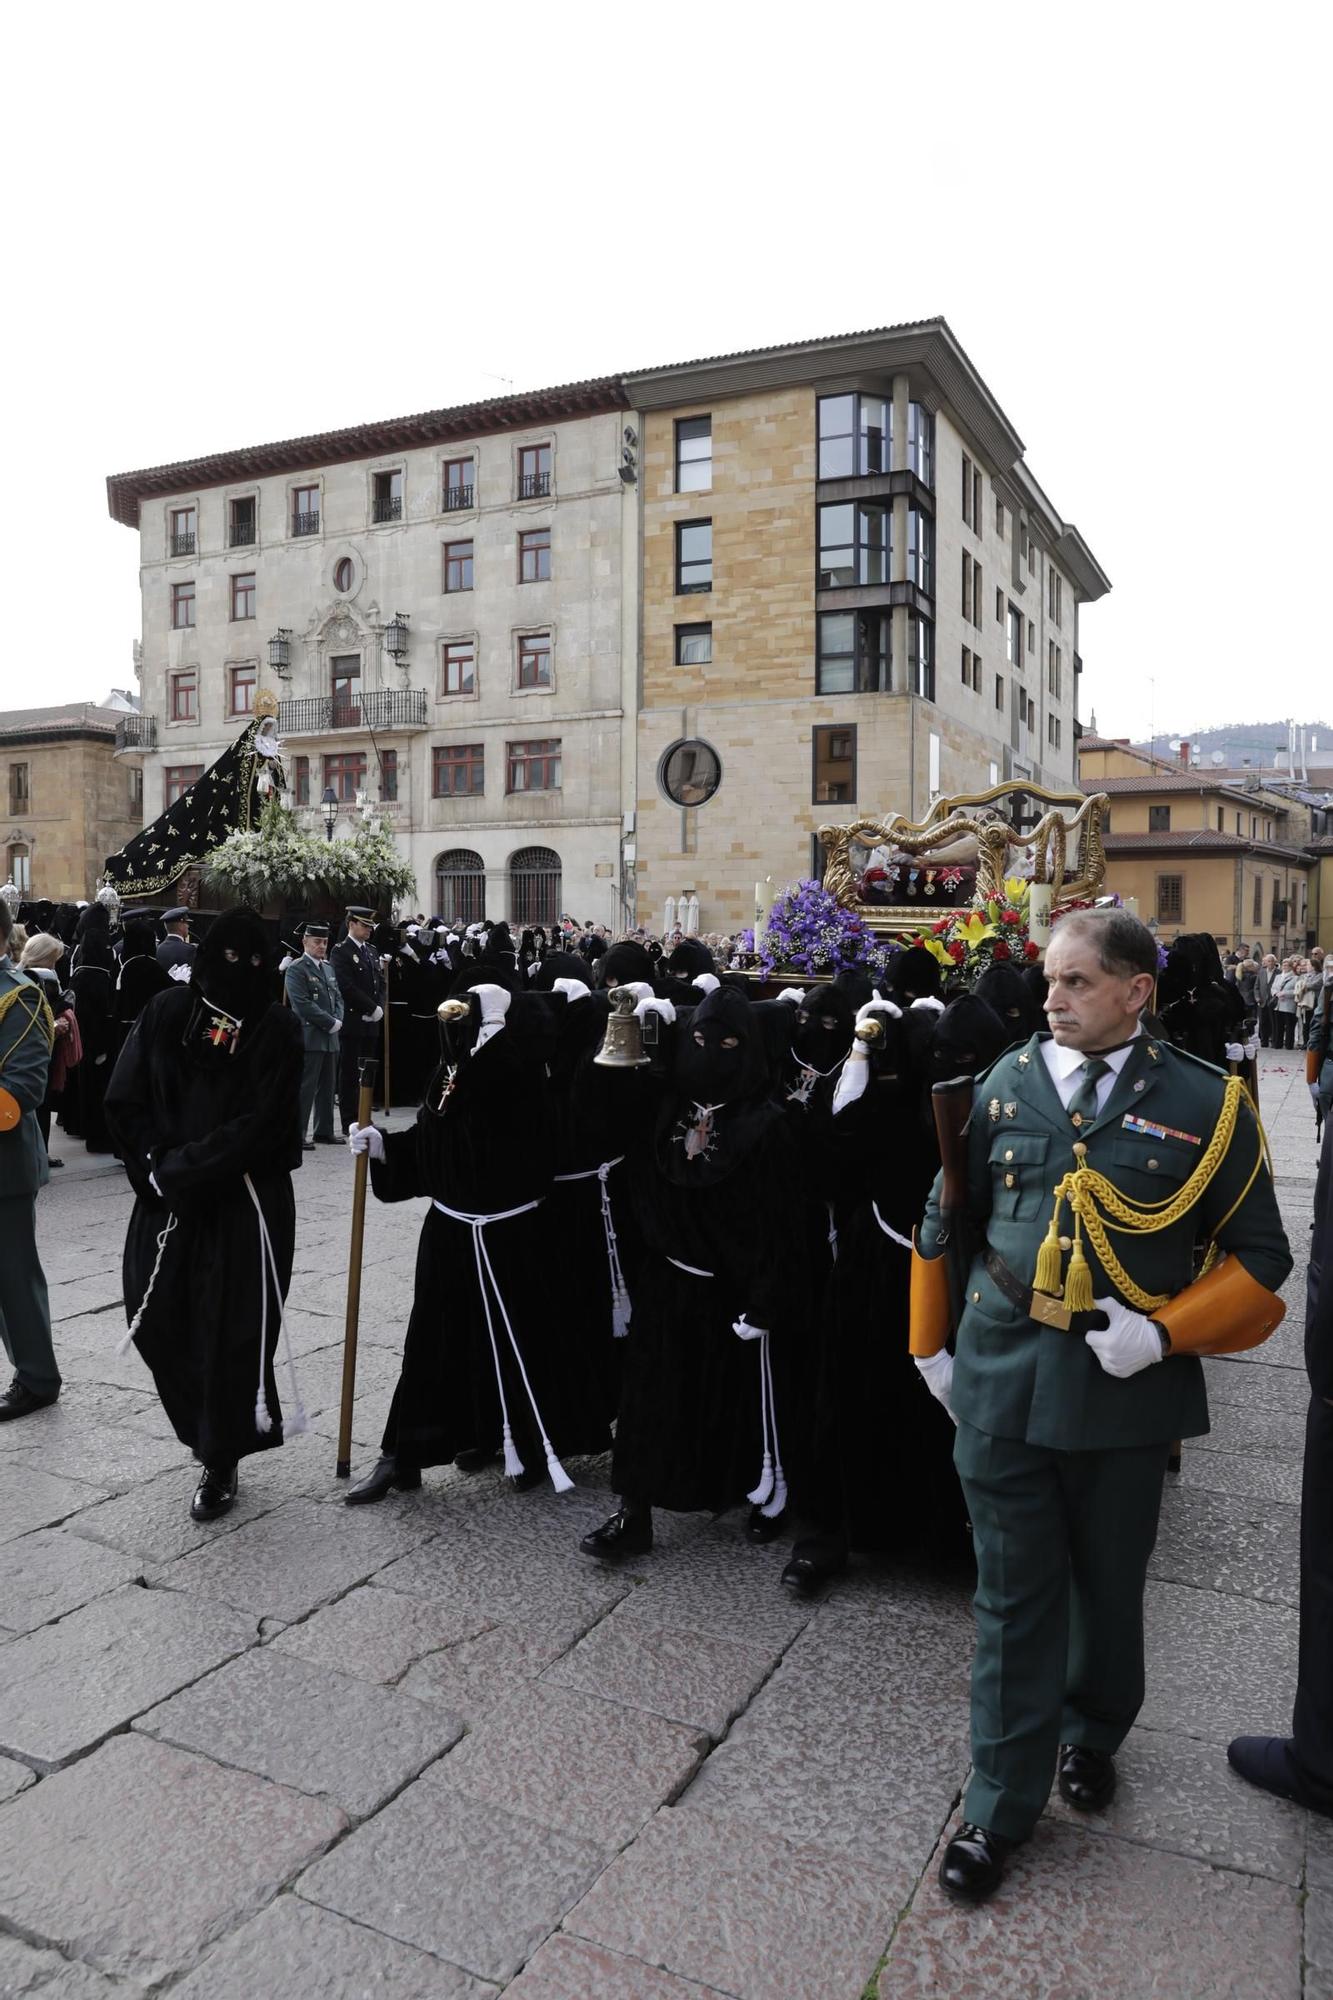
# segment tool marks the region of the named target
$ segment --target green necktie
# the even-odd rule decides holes
[[[1093,1122],[1097,1113],[1097,1088],[1100,1078],[1110,1073],[1111,1065],[1100,1057],[1093,1057],[1085,1060],[1081,1065],[1082,1079],[1069,1104],[1068,1109],[1071,1120],[1076,1127]]]

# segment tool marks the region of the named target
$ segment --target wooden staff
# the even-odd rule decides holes
[[[351,1435],[355,1385],[364,1227],[369,1156],[368,1149],[355,1156],[353,1212],[349,1253],[341,1403],[336,1468],[336,1478],[348,1478],[351,1470]],[[359,1064],[358,1126],[366,1127],[372,1123],[376,1064],[372,1058]]]
[[[391,1110],[390,1024],[391,1020],[391,1005],[390,978],[392,967],[392,961],[383,968],[384,989],[383,1036],[383,1109],[387,1117]]]

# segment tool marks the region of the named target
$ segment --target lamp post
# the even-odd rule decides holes
[[[384,629],[384,640],[385,648],[394,664],[402,666],[405,662],[408,643],[408,615],[397,611]]]
[[[281,678],[287,678],[290,672],[292,634],[290,628],[278,628],[268,641],[268,655],[270,668]]]
[[[328,786],[324,790],[321,801],[326,837],[331,843],[339,811],[339,801],[332,787]]]

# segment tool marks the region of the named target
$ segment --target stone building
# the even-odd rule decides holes
[[[60,901],[92,899],[106,856],[121,847],[142,825],[142,773],[116,759],[115,748],[120,711],[92,704],[76,703],[0,713],[0,764],[3,768],[0,796],[0,879],[12,880],[26,898]]]
[[[945,323],[936,321],[632,373],[623,378],[641,436],[642,580],[635,872],[639,921],[659,920],[666,897],[694,890],[705,931],[750,922],[757,882],[783,883],[820,867],[816,828],[895,810],[920,819],[934,796],[1024,778],[1064,791],[1074,790],[1080,609],[1110,587],[1080,533],[1060,517],[1023,462],[1023,443]]]
[[[633,732],[622,729],[627,675],[633,696],[637,524],[633,486],[621,477],[626,420],[619,382],[605,379],[111,476],[107,486],[112,517],[138,530],[142,588],[141,715],[122,718],[122,755],[142,763],[146,817],[157,815],[243,728],[260,687],[276,692],[286,765],[298,810],[319,827],[327,800],[343,823],[368,803],[384,809],[416,873],[419,905],[456,919],[502,914],[520,922],[553,921],[562,911],[612,924],[621,919],[621,799],[632,778]]]

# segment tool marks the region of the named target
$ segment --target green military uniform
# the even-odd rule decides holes
[[[1222,1113],[1225,1076],[1148,1035],[1135,1039],[1102,1107],[1076,1127],[1046,1066],[1043,1034],[1006,1053],[975,1085],[968,1141],[970,1215],[982,1247],[972,1261],[949,1398],[958,1422],[955,1459],[972,1520],[978,1565],[972,1704],[973,1771],[963,1818],[1011,1839],[1026,1835],[1045,1806],[1061,1742],[1115,1753],[1136,1717],[1144,1692],[1142,1599],[1170,1442],[1209,1429],[1201,1363],[1191,1355],[1170,1355],[1123,1380],[1107,1373],[1085,1341],[1086,1313],[1066,1329],[1039,1323],[1009,1297],[985,1268],[985,1245],[1028,1287],[1051,1220],[1054,1186],[1075,1166],[1074,1141],[1087,1146],[1086,1162],[1136,1206],[1167,1205],[1199,1165]],[[1267,1166],[1255,1170],[1261,1143],[1254,1114],[1244,1101],[1222,1162],[1195,1207],[1150,1233],[1112,1232],[1108,1243],[1128,1276],[1154,1298],[1183,1291],[1196,1273],[1196,1245],[1214,1237],[1260,1286],[1275,1293],[1292,1265]],[[937,1252],[941,1184],[937,1179],[919,1237],[923,1255]],[[1095,1296],[1124,1296],[1110,1281],[1085,1237]]]
[[[300,1094],[301,1131],[304,1140],[314,1107],[316,1137],[334,1138],[333,1109],[337,1072],[339,1040],[336,1030],[342,1022],[345,1009],[335,971],[327,963],[303,951],[288,967],[283,979],[288,1003],[301,1021],[304,1039],[304,1060]]]
[[[0,1086],[15,1099],[22,1114],[14,1128],[0,1133],[0,1334],[19,1383],[36,1397],[54,1401],[62,1384],[52,1345],[48,1291],[34,1236],[36,1195],[49,1178],[46,1148],[35,1116],[46,1092],[52,1041],[50,1012],[36,985],[6,956],[0,958]]]

